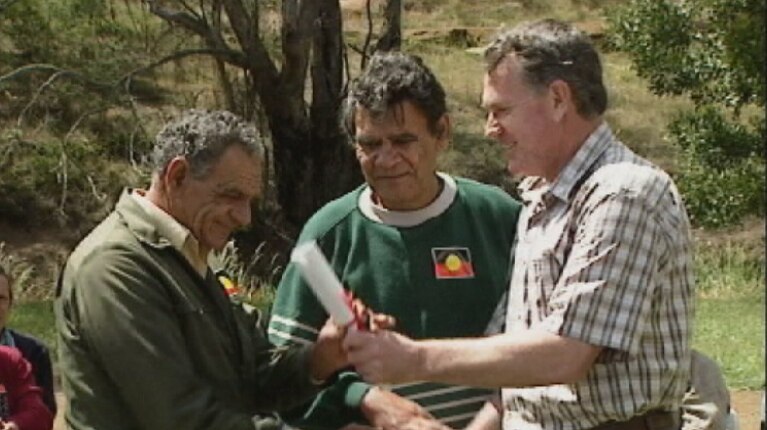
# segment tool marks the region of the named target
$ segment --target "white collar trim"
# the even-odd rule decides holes
[[[457,187],[454,179],[450,176],[441,172],[436,172],[437,176],[443,181],[444,186],[438,197],[426,207],[411,211],[401,211],[389,210],[373,202],[372,189],[368,186],[361,192],[358,201],[358,206],[361,212],[369,219],[376,222],[397,227],[412,227],[423,223],[442,214],[448,209],[455,199],[457,191]]]

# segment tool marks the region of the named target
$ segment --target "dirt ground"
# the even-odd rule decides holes
[[[760,403],[762,394],[761,391],[731,391],[731,399],[732,405],[738,415],[741,430],[758,430],[759,426],[761,407]]]
[[[759,430],[761,391],[734,391],[730,393],[733,406],[737,412],[740,424],[740,430]],[[63,430],[66,428],[63,420],[63,412],[66,400],[62,393],[57,393],[57,401],[60,413],[57,416],[54,425],[54,430]]]

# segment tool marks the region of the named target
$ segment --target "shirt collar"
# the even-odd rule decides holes
[[[554,181],[549,184],[543,177],[527,177],[519,185],[520,196],[525,203],[529,203],[542,194],[549,194],[564,202],[568,201],[575,186],[580,183],[583,177],[598,158],[607,148],[609,144],[614,138],[610,128],[604,120],[587,138],[572,158],[560,172]]]
[[[159,235],[167,239],[170,244],[183,255],[201,276],[205,276],[208,266],[208,254],[203,254],[200,250],[199,243],[190,230],[180,223],[174,218],[145,197],[145,190],[134,189],[130,195],[146,213],[150,221],[155,227]]]
[[[372,189],[368,186],[365,187],[358,198],[358,206],[361,212],[369,219],[376,222],[397,227],[413,227],[438,216],[445,212],[450,206],[456,197],[457,187],[455,180],[450,176],[441,172],[436,172],[437,176],[442,180],[444,185],[442,190],[435,200],[427,206],[418,210],[408,211],[403,211],[389,210],[373,202],[372,193]]]

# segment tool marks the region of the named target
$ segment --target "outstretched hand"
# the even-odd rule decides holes
[[[420,365],[420,354],[417,342],[393,331],[381,329],[367,331],[349,330],[342,345],[346,351],[349,362],[364,379],[371,383],[385,383],[389,384],[416,381],[417,370]]]

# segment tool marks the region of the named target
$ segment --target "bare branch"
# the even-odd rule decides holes
[[[88,111],[82,114],[72,125],[64,137],[61,143],[61,155],[59,163],[61,169],[62,193],[60,199],[58,210],[62,215],[66,216],[64,209],[68,194],[68,166],[69,162],[66,147],[71,136],[79,126],[88,116],[108,110],[108,107],[100,107]]]
[[[185,2],[181,2],[182,6],[188,11],[186,12],[176,11],[165,8],[160,5],[157,0],[144,0],[149,6],[150,12],[159,17],[172,24],[176,24],[189,31],[203,38],[209,47],[219,49],[230,49],[222,35],[220,28],[212,28],[204,18]]]
[[[239,43],[243,50],[246,58],[250,60],[249,68],[259,86],[273,88],[277,78],[278,73],[276,67],[257,32],[257,28],[253,26],[253,22],[257,22],[258,17],[251,17],[251,15],[244,6],[241,0],[222,0],[224,8],[230,23]]]
[[[373,30],[372,14],[371,7],[371,0],[366,0],[366,14],[368,29],[364,43],[362,49],[361,56],[360,69],[364,71],[369,55],[369,46],[371,42]]]
[[[66,75],[66,71],[61,70],[54,73],[40,86],[31,99],[25,106],[20,113],[16,123],[19,128],[23,123],[23,119],[29,109],[35,104],[37,100],[44,91],[54,83],[57,79]]]
[[[195,55],[210,55],[223,60],[231,64],[241,67],[246,67],[246,61],[242,53],[229,49],[218,49],[200,48],[198,49],[191,49],[178,51],[173,53],[147,65],[135,69],[119,78],[113,85],[116,86],[122,85],[131,80],[136,76],[150,71],[155,68],[172,61]]]
[[[209,37],[209,28],[199,15],[189,12],[172,11],[161,6],[157,0],[144,0],[149,6],[149,11],[153,14],[171,23],[174,23],[204,38]],[[181,2],[188,11],[189,7],[183,2]]]
[[[34,63],[23,66],[8,73],[0,77],[0,85],[6,82],[11,81],[28,74],[43,72],[50,72],[61,75],[57,77],[67,77],[79,82],[85,86],[100,91],[111,89],[111,84],[91,80],[82,74],[71,70],[61,68],[52,64],[40,63]]]

